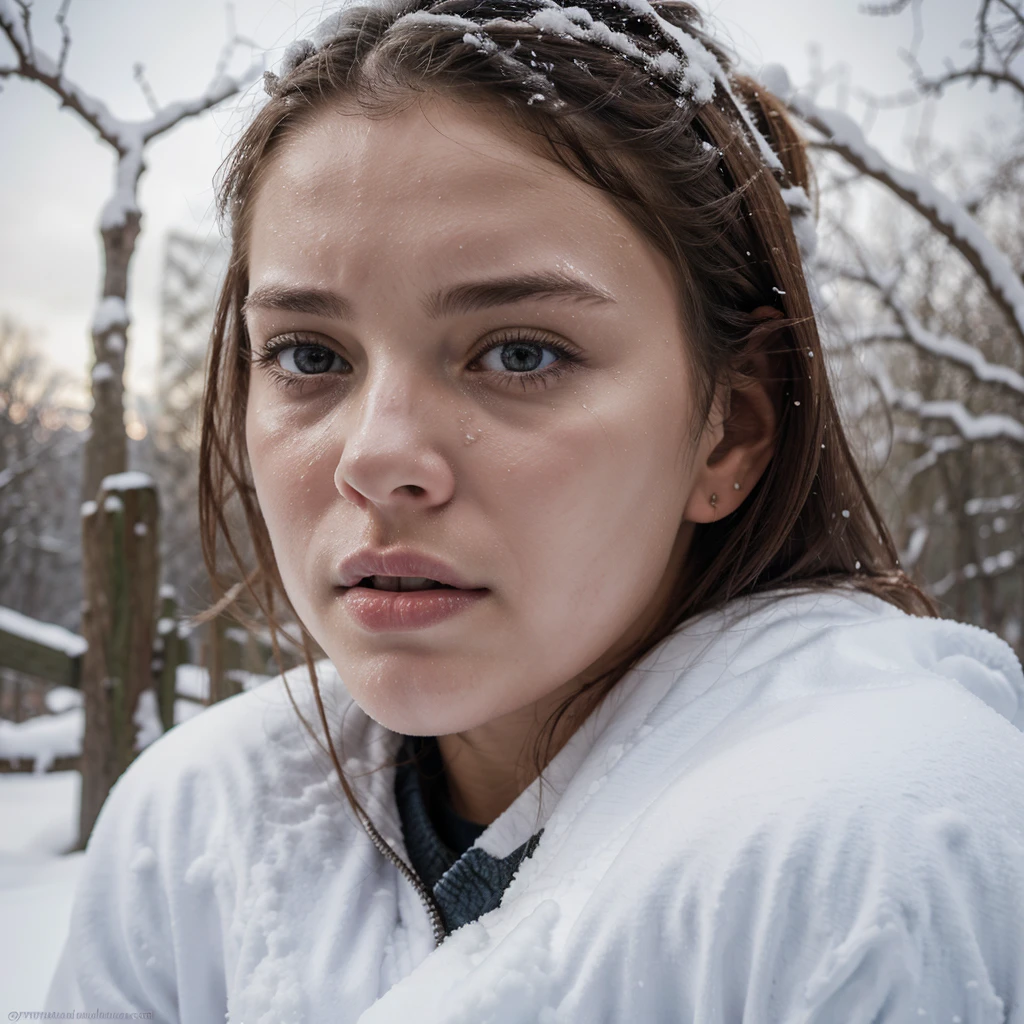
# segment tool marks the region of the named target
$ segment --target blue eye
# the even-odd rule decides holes
[[[338,354],[324,346],[313,344],[299,344],[281,347],[275,352],[277,364],[286,372],[298,375],[318,375],[341,369],[344,362]]]
[[[516,374],[542,372],[564,356],[558,348],[539,342],[520,340],[497,344],[482,355],[479,360],[484,369],[494,372],[508,371]],[[499,353],[498,365],[487,365],[487,359]],[[544,362],[544,352],[555,354],[548,362]]]

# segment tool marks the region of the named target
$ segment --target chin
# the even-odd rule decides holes
[[[344,673],[339,665],[339,671],[353,700],[370,718],[391,731],[412,736],[446,735],[477,727],[497,717],[498,711],[480,701],[479,686],[452,686],[452,673],[436,672],[417,678],[408,671],[379,671],[370,675],[358,672]]]

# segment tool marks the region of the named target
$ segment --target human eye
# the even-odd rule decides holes
[[[283,335],[266,342],[253,356],[253,362],[266,370],[274,380],[286,386],[305,384],[312,378],[346,372],[347,362],[334,350],[316,339],[297,335]]]
[[[480,365],[483,371],[494,375],[495,382],[506,387],[521,385],[524,390],[530,387],[546,387],[555,379],[587,363],[579,351],[563,342],[555,341],[545,336],[517,330],[498,336],[472,363]]]

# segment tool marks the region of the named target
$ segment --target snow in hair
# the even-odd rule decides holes
[[[519,64],[510,53],[502,50],[487,31],[531,25],[536,31],[595,45],[618,54],[647,71],[651,76],[667,83],[676,94],[677,106],[708,104],[720,93],[728,98],[763,161],[780,183],[785,176],[782,162],[755,123],[741,98],[734,93],[727,73],[713,52],[696,36],[661,16],[648,0],[614,0],[624,12],[645,22],[662,45],[654,54],[639,47],[630,36],[595,18],[589,10],[578,5],[564,6],[554,0],[537,0],[537,9],[519,21],[506,18],[477,21],[467,17],[418,9],[400,13],[403,0],[379,0],[380,7],[393,7],[397,16],[391,26],[422,24],[462,32],[462,41],[497,59]],[[268,91],[274,92],[280,80],[309,58],[338,39],[347,28],[346,3],[320,23],[310,38],[292,43],[286,50],[277,74],[265,76]],[[806,260],[814,250],[813,226],[808,198],[802,187],[782,188],[783,198],[795,224],[798,243]],[[563,105],[551,80],[545,74],[520,68],[523,84],[532,90],[528,103],[544,101],[554,109]]]

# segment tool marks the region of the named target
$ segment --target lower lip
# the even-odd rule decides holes
[[[450,618],[475,604],[490,592],[485,589],[468,590],[450,589],[436,589],[420,591],[387,591],[355,586],[344,591],[343,598],[344,606],[358,625],[369,632],[404,631],[425,628]]]

